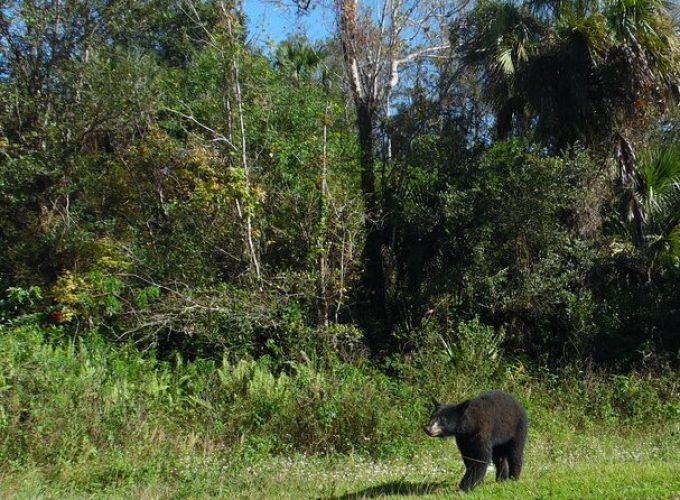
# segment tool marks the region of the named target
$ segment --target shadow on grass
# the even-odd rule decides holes
[[[440,492],[451,487],[450,483],[440,482],[412,482],[400,480],[393,480],[354,492],[350,492],[339,496],[330,496],[320,497],[324,500],[354,500],[379,497],[393,495],[425,495]]]

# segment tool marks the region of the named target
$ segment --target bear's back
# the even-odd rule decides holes
[[[515,397],[504,391],[491,391],[482,394],[475,398],[463,403],[464,419],[464,426],[468,432],[473,433],[481,432],[495,442],[503,442],[512,439],[519,434],[525,434],[528,421],[525,410]]]

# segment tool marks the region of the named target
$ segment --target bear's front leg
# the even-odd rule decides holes
[[[474,437],[470,439],[456,439],[466,468],[466,472],[458,487],[463,491],[468,491],[481,483],[484,479],[488,466],[492,458],[492,449],[490,444],[478,437]]]
[[[471,462],[466,464],[466,472],[459,485],[460,490],[464,491],[468,491],[482,483],[484,479],[488,466],[485,464]]]

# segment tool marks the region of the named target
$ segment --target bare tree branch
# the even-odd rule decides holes
[[[230,146],[234,151],[238,151],[238,148],[222,134],[210,127],[201,122],[191,115],[189,115],[174,109],[166,107],[162,107],[163,110],[177,115],[183,118],[188,120],[197,125],[201,128],[209,132],[214,135],[213,141],[223,142]]]

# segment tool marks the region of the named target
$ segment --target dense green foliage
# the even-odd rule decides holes
[[[584,457],[615,463],[642,460],[649,454],[657,462],[677,463],[680,382],[674,376],[654,377],[640,373],[613,375],[588,370],[530,371],[520,363],[509,364],[493,354],[492,334],[476,322],[459,325],[452,334],[463,340],[458,351],[417,357],[394,367],[402,377],[389,377],[367,365],[345,362],[333,357],[292,362],[281,372],[266,357],[256,361],[164,361],[140,352],[132,345],[116,346],[95,334],[72,339],[58,326],[43,332],[30,325],[0,328],[0,475],[39,471],[42,483],[82,494],[109,492],[161,482],[178,492],[185,488],[196,488],[190,496],[245,494],[237,486],[255,472],[265,475],[270,454],[298,457],[302,467],[310,454],[330,455],[338,453],[371,459],[394,460],[426,454],[428,466],[437,471],[437,479],[454,481],[459,467],[450,441],[431,440],[420,430],[429,413],[429,392],[451,401],[490,387],[503,387],[514,392],[526,405],[532,423],[527,471],[532,475],[546,464],[573,466]],[[495,359],[488,371],[466,376],[480,358]],[[326,477],[315,482],[301,481],[306,488],[334,487]],[[378,478],[352,474],[360,483],[341,485],[352,491],[365,481]],[[295,477],[295,462],[278,465],[276,475],[287,469]],[[437,456],[443,453],[448,457],[443,463]],[[300,496],[315,495],[301,490]]]
[[[283,43],[270,56],[247,43],[242,14],[222,3],[143,2],[133,11],[95,0],[79,7],[13,3],[0,18],[3,53],[0,194],[0,288],[5,291],[1,315],[8,322],[19,313],[35,313],[39,322],[61,324],[78,336],[94,328],[114,339],[131,339],[162,354],[237,359],[268,354],[277,365],[305,354],[368,348],[381,357],[418,348],[426,332],[475,318],[506,333],[502,347],[541,360],[604,360],[625,366],[650,357],[676,363],[680,340],[674,330],[679,236],[677,121],[672,110],[661,114],[646,103],[669,93],[641,93],[652,78],[673,90],[677,42],[665,4],[644,0],[629,8],[620,1],[594,5],[480,3],[450,35],[461,44],[461,62],[477,72],[477,83],[446,65],[418,64],[410,101],[399,100],[379,131],[373,131],[373,143],[390,141],[391,158],[376,162],[372,208],[364,207],[366,168],[342,84],[338,45],[312,46],[299,36]],[[619,51],[638,51],[627,62],[648,79],[618,88],[607,83],[625,69]],[[533,83],[558,78],[567,66],[579,82],[563,87]],[[366,282],[384,295],[364,306]],[[469,105],[476,85],[489,100]],[[372,266],[370,278],[385,280],[381,286],[364,279],[366,262]],[[576,71],[570,61],[577,53],[586,58]],[[605,126],[589,115],[613,117]],[[640,127],[636,133],[625,132],[632,120]],[[132,27],[141,21],[148,29],[142,33]],[[380,223],[365,224],[368,217],[381,217]],[[493,124],[503,130],[492,140]],[[372,255],[362,247],[369,237]]]
[[[0,474],[33,469],[80,492],[162,477],[182,482],[193,472],[186,457],[218,457],[214,463],[247,464],[269,455],[334,454],[396,458],[431,450],[420,430],[431,395],[453,400],[498,386],[514,392],[526,405],[546,454],[568,453],[577,432],[651,436],[680,418],[680,116],[677,111],[680,41],[672,4],[658,0],[482,2],[446,21],[447,53],[421,49],[398,63],[384,59],[373,88],[387,87],[384,67],[402,71],[397,86],[373,101],[352,100],[346,39],[312,43],[298,35],[267,49],[253,44],[238,2],[154,0],[131,2],[89,0],[80,2],[0,2]],[[361,32],[366,50],[381,46],[374,59],[387,58],[374,29]]]

